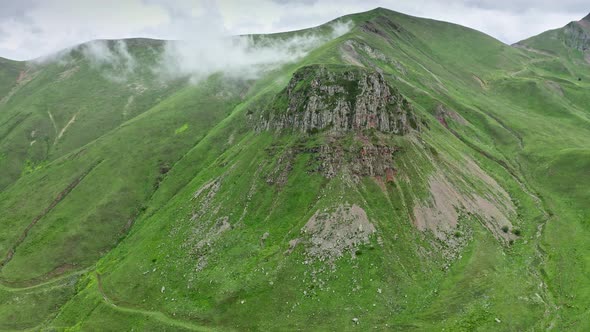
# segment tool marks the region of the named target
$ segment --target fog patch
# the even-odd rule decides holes
[[[41,66],[53,63],[57,64],[62,67],[68,66],[74,62],[71,52],[76,48],[73,47],[69,47],[54,53],[42,56],[29,61],[26,65],[34,67],[37,66]]]
[[[81,53],[89,62],[91,67],[101,71],[101,74],[108,79],[117,82],[123,82],[127,80],[130,75],[134,73],[137,67],[137,60],[130,54],[125,41],[121,40],[110,42],[103,40],[98,40],[84,44],[81,48]]]
[[[204,31],[194,38],[182,41],[170,41],[166,43],[158,65],[155,71],[165,79],[171,79],[190,76],[192,82],[197,82],[208,77],[213,74],[220,73],[230,78],[255,79],[265,72],[276,68],[284,64],[301,59],[314,49],[331,40],[346,34],[352,27],[352,22],[336,22],[328,26],[329,31],[319,32],[320,31],[296,33],[289,37],[273,36],[226,36],[209,31]]]
[[[165,41],[162,49],[154,52],[160,52],[155,61],[141,62],[131,53],[125,40],[96,40],[30,61],[30,65],[42,65],[54,63],[64,67],[71,66],[81,61],[87,61],[90,67],[99,72],[102,77],[117,83],[128,82],[138,71],[154,73],[162,81],[189,78],[191,82],[196,83],[214,74],[220,74],[229,79],[256,79],[262,74],[288,63],[299,60],[321,45],[345,34],[352,28],[352,22],[337,21],[326,26],[304,32],[297,32],[281,35],[263,35],[229,36],[217,20],[207,19],[183,32],[182,40]],[[187,31],[193,33],[187,36]]]

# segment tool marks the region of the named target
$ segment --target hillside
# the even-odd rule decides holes
[[[561,58],[566,58],[575,65],[585,65],[590,63],[590,15],[579,21],[571,22],[562,28],[548,31],[515,44],[515,46],[528,48],[550,55],[558,56]]]
[[[588,244],[590,143],[590,72],[587,19],[509,46],[475,30],[448,23],[412,17],[381,8],[344,17],[314,29],[266,36],[252,36],[257,46],[314,33],[323,41],[301,56],[243,78],[215,73],[197,81],[188,75],[163,80],[154,69],[169,43],[144,39],[92,42],[60,53],[52,58],[26,63],[0,60],[0,212],[0,253],[0,330],[341,330],[368,329],[473,331],[478,330],[587,330],[590,326],[590,248]],[[350,22],[347,32],[335,35],[336,24]]]

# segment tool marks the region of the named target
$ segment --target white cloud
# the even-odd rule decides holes
[[[215,73],[223,73],[226,77],[255,78],[264,71],[273,69],[280,65],[300,59],[312,50],[328,40],[341,36],[348,32],[352,26],[349,22],[336,22],[331,25],[332,31],[329,35],[322,35],[311,33],[301,33],[286,39],[268,38],[259,38],[255,39],[250,36],[236,37],[230,37],[223,35],[221,31],[201,30],[189,40],[167,42],[159,65],[156,71],[164,78],[173,78],[181,76],[190,76],[193,81],[197,81]]]
[[[97,68],[101,69],[102,74],[109,79],[119,82],[124,81],[135,71],[137,64],[135,58],[129,53],[126,42],[119,40],[115,42],[113,48],[110,47],[108,42],[103,40],[98,40],[85,44],[82,48],[82,53],[86,58],[90,60],[91,65]]]
[[[96,39],[115,39],[139,36],[168,39],[186,39],[198,32],[194,29],[202,26],[202,17],[211,17],[207,21],[224,34],[265,33],[298,29],[317,25],[346,14],[368,10],[379,6],[413,15],[449,21],[471,27],[487,33],[507,43],[511,43],[586,16],[590,10],[587,0],[430,0],[189,0],[22,0],[18,1],[0,1],[0,56],[22,59],[28,59],[54,52],[69,46]]]
[[[23,15],[0,20],[0,56],[22,59],[29,59],[55,52],[61,49],[94,39],[119,38],[131,37],[143,34],[146,27],[170,24],[171,18],[166,11],[156,4],[146,4],[140,0],[106,0],[98,1],[52,0],[44,1],[38,0],[30,8],[26,8]]]

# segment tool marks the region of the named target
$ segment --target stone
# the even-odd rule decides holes
[[[265,232],[260,239],[260,245],[263,246],[264,246],[264,244],[266,240],[270,235],[269,232]]]
[[[565,40],[564,41],[567,46],[575,49],[581,51],[586,51],[590,49],[590,34],[580,23],[576,22],[572,22],[565,26],[563,31]]]
[[[418,129],[418,122],[411,105],[398,90],[390,86],[381,73],[354,66],[335,66],[313,65],[299,69],[293,76],[287,87],[275,97],[269,108],[259,113],[260,117],[255,126],[258,131],[268,130],[281,131],[292,130],[309,133],[325,130],[332,132],[360,131],[368,129],[375,129],[382,132],[403,135],[414,129]]]

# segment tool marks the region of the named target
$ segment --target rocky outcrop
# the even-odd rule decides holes
[[[410,104],[395,88],[391,87],[380,73],[353,66],[334,66],[314,65],[299,69],[293,76],[287,87],[275,97],[270,107],[261,114],[256,124],[257,130],[273,130],[277,131],[292,130],[309,133],[326,130],[332,132],[360,131],[373,128],[382,132],[402,135],[419,126]]]
[[[368,138],[361,135],[352,135],[352,137],[345,138],[339,137],[327,137],[326,141],[313,146],[308,145],[302,146],[297,144],[285,149],[266,148],[269,157],[278,155],[275,165],[268,173],[266,177],[266,184],[282,187],[286,184],[295,159],[301,155],[306,155],[307,162],[305,166],[308,174],[317,174],[327,178],[333,178],[344,172],[354,180],[364,177],[370,177],[382,179],[383,183],[394,182],[398,172],[394,164],[395,154],[401,151],[401,149],[379,139],[375,142],[371,142]]]
[[[342,169],[346,169],[348,174],[358,177],[384,177],[385,182],[392,182],[397,172],[393,165],[394,155],[398,150],[396,147],[383,145],[376,145],[368,143],[358,148],[343,148],[341,143],[337,142],[332,142],[332,144],[323,145],[313,149],[310,149],[308,153],[312,155],[308,167],[309,173],[318,173],[328,178],[334,178]]]
[[[563,31],[565,40],[564,41],[567,46],[576,49],[580,51],[585,51],[590,50],[590,34],[587,28],[583,26],[582,22],[586,23],[585,19],[581,22],[573,22],[567,25]]]
[[[331,211],[326,209],[322,212],[318,211],[311,217],[301,231],[303,236],[306,240],[306,254],[310,259],[324,261],[331,263],[348,252],[354,257],[359,247],[370,242],[370,238],[376,233],[376,229],[369,219],[365,211],[357,205],[341,204]]]

